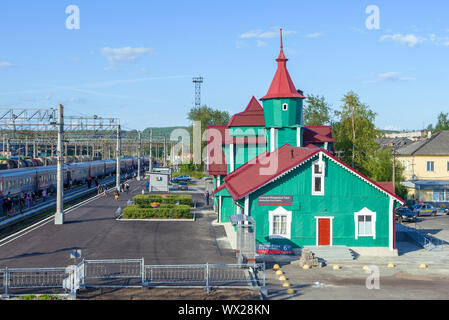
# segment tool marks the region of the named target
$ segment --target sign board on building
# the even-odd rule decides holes
[[[265,196],[260,196],[258,199],[258,205],[292,205],[293,196],[283,195],[263,195]]]
[[[292,245],[271,244],[259,244],[261,243],[257,244],[257,250],[258,254],[276,254],[289,255],[293,253],[292,246]]]

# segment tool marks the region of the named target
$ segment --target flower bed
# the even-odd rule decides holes
[[[156,219],[160,218],[169,219],[193,219],[193,215],[190,211],[190,206],[184,205],[165,204],[161,204],[159,208],[143,208],[136,205],[128,206],[124,208],[123,213],[123,219]]]
[[[154,195],[138,195],[134,196],[133,200],[135,205],[141,208],[150,208],[152,203],[160,203],[161,205],[166,204],[174,204],[178,203],[181,205],[192,206],[192,195],[180,195],[176,194],[164,195],[158,195],[152,194]]]

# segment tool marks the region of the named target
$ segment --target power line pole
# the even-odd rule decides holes
[[[63,199],[64,187],[64,167],[63,169],[64,164],[63,141],[64,133],[64,129],[63,106],[59,103],[58,112],[58,130],[57,153],[57,199],[55,219],[55,225],[64,225]]]
[[[138,173],[137,180],[140,181],[141,179],[141,132],[139,132],[138,136],[139,140],[137,148],[138,158]]]
[[[164,159],[164,167],[167,167],[167,144],[166,137],[164,137],[164,155],[163,153]]]
[[[394,146],[392,149],[393,153],[392,151],[393,161],[393,170],[392,181],[394,190],[395,190],[396,174],[396,154]]]
[[[121,192],[120,184],[121,172],[120,173],[121,166],[120,162],[121,154],[121,129],[119,124],[117,127],[117,138],[116,157],[116,188],[118,192]]]
[[[149,172],[152,172],[153,170],[153,162],[152,145],[152,129],[150,129],[150,153],[149,168]]]

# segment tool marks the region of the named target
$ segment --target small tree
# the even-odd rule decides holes
[[[375,140],[379,133],[374,124],[376,114],[371,110],[369,106],[361,103],[358,95],[351,91],[342,98],[343,103],[341,110],[334,112],[339,121],[333,124],[333,136],[336,141],[335,149],[342,154],[341,158],[345,162],[349,164],[354,168],[364,174],[369,176],[369,167],[370,159],[379,147]]]
[[[304,115],[304,119],[305,125],[313,126],[324,125],[329,125],[331,122],[331,108],[329,104],[325,100],[324,96],[312,95],[308,95],[303,109]]]

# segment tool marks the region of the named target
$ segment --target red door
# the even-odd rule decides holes
[[[329,219],[319,219],[318,222],[318,245],[321,246],[327,246],[331,245],[331,220]]]

